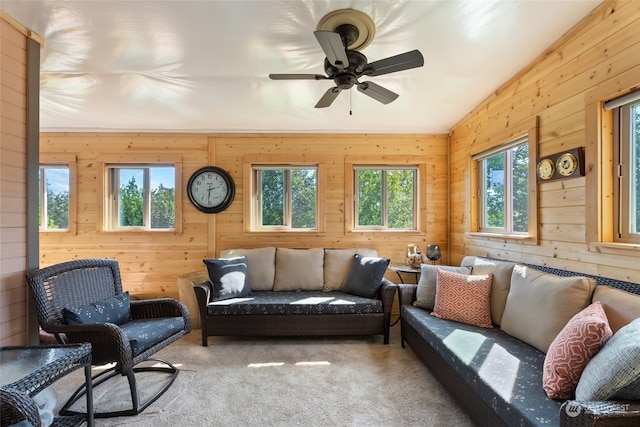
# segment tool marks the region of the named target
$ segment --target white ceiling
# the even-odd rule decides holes
[[[306,132],[387,133],[447,133],[451,127],[595,8],[602,0],[443,0],[345,1],[333,0],[273,1],[209,0],[189,1],[35,0],[1,0],[1,9],[46,40],[41,55],[41,131]],[[323,74],[324,54],[313,34],[319,20],[330,11],[349,7],[367,13],[375,23],[375,36],[371,44],[362,51],[371,62],[418,48],[426,59],[424,67],[368,78],[400,95],[397,100],[385,106],[353,88],[342,92],[330,108],[317,109],[313,106],[333,82],[329,80],[272,81],[268,73],[300,73]]]

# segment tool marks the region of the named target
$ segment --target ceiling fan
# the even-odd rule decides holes
[[[324,68],[326,75],[318,74],[269,74],[271,80],[334,80],[336,86],[328,89],[314,107],[321,108],[329,107],[337,97],[341,91],[350,89],[355,85],[359,91],[382,103],[387,104],[397,99],[399,95],[371,81],[361,81],[361,77],[372,77],[424,66],[424,59],[418,49],[369,63],[365,55],[355,49],[361,48],[370,42],[373,35],[373,20],[361,12],[350,9],[344,9],[328,15],[322,19],[336,27],[332,30],[320,29],[313,32],[326,56],[324,63]],[[358,26],[362,21],[366,23],[364,30],[368,38],[365,42],[361,43],[363,25]],[[345,23],[335,22],[343,18]],[[319,26],[323,25],[323,20]]]

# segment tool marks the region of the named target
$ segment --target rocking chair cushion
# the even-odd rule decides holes
[[[76,308],[63,308],[62,315],[65,322],[70,325],[94,324],[99,323],[112,323],[118,325],[126,323],[130,318],[130,307],[129,292],[124,292],[108,299]]]
[[[130,343],[134,357],[156,344],[164,340],[174,334],[183,330],[185,326],[184,317],[168,317],[166,318],[144,319],[135,319],[121,325],[120,328],[124,333]]]

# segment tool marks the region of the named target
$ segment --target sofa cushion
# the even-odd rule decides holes
[[[506,424],[514,426],[543,425],[559,425],[559,411],[561,403],[548,398],[541,385],[544,353],[516,338],[508,335],[498,328],[487,329],[442,319],[432,316],[424,309],[404,304],[401,314],[403,322],[415,329],[426,342],[431,347],[453,367],[484,401],[486,405],[496,411]]]
[[[250,287],[252,291],[263,290],[272,290],[274,285],[275,271],[275,260],[276,248],[272,247],[266,247],[264,248],[238,249],[229,249],[221,251],[220,258],[231,258],[241,256],[245,256],[247,260],[247,274]]]
[[[610,326],[613,333],[615,333],[621,328],[629,323],[633,320],[640,317],[640,295],[631,293],[626,291],[607,286],[599,285],[594,291],[592,301],[599,301],[604,309]]]
[[[212,316],[225,315],[279,315],[283,314],[290,315],[319,314],[360,314],[383,313],[382,301],[378,299],[365,298],[336,291],[332,292],[318,291],[293,292],[281,291],[283,292],[256,291],[250,297],[231,299],[209,303],[207,307],[208,314]]]
[[[353,256],[352,265],[349,275],[343,289],[344,292],[368,298],[372,298],[376,296],[380,288],[382,280],[390,261],[389,258],[367,257],[357,254]]]
[[[614,334],[612,338],[608,341],[586,366],[576,389],[576,400],[606,400],[610,399],[617,400],[640,400],[640,318],[637,318]]]
[[[212,301],[238,297],[243,297],[249,295],[251,291],[247,276],[247,267],[246,256],[233,258],[207,259],[203,260],[207,268],[212,288],[212,292],[211,299]]]
[[[491,307],[492,321],[497,325],[501,325],[507,298],[510,289],[512,272],[516,263],[507,261],[501,261],[472,256],[467,256],[461,261],[461,266],[471,267],[474,275],[480,275],[489,273],[493,273],[493,278],[491,296]]]
[[[300,249],[277,248],[276,253],[276,263],[275,278],[273,290],[278,291],[317,290],[321,290],[323,286],[323,269],[324,251],[322,248]]]
[[[130,301],[128,292],[124,292],[113,297],[94,303],[75,308],[63,308],[62,313],[63,319],[67,324],[74,325],[104,323],[112,323],[118,325],[125,323],[130,320]]]
[[[354,255],[359,254],[363,256],[374,257],[378,256],[377,250],[368,248],[353,248],[349,249],[325,249],[324,258],[324,277],[323,290],[330,291],[342,290],[346,282],[352,267]]]
[[[583,277],[563,277],[540,271],[526,266],[516,265],[513,270],[510,288],[502,320],[501,328],[507,333],[537,348],[546,353],[553,340],[573,316],[589,305],[595,284],[594,280]]]
[[[574,399],[575,390],[585,366],[602,347],[612,335],[604,310],[599,302],[595,302],[574,316],[561,331],[551,344],[545,358],[543,376],[543,387],[549,397],[555,399]]]
[[[492,277],[491,273],[484,275],[467,275],[438,269],[434,310],[431,314],[437,317],[486,328],[492,328],[490,308],[490,296],[492,284]]]
[[[421,264],[421,273],[416,292],[416,299],[413,304],[418,307],[422,307],[431,311],[434,307],[436,291],[437,273],[438,269],[464,274],[470,274],[472,270],[468,267],[448,266],[442,266],[426,264]]]

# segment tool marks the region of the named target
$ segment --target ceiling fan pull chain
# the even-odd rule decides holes
[[[350,106],[350,111],[349,113],[351,117],[352,115],[352,92],[353,91],[349,90]]]

